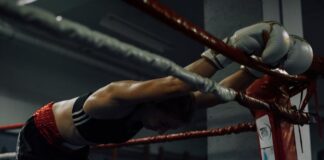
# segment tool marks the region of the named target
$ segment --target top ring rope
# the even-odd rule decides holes
[[[156,18],[164,22],[175,29],[182,32],[203,44],[214,50],[235,61],[239,63],[255,69],[273,76],[279,77],[294,83],[302,81],[307,81],[308,79],[307,77],[299,75],[289,75],[280,73],[272,70],[267,66],[262,63],[255,60],[248,56],[243,52],[226,44],[221,40],[218,39],[202,29],[184,18],[175,13],[175,12],[159,3],[158,0],[124,0],[127,2],[145,11]]]
[[[90,29],[82,25],[69,20],[63,19],[57,20],[55,15],[43,10],[29,6],[18,6],[15,1],[7,0],[0,0],[0,14],[8,17],[15,21],[24,22],[25,25],[30,25],[48,33],[56,37],[64,38],[75,41],[101,51],[109,53],[113,56],[130,61],[133,61],[154,69],[162,75],[172,75],[184,81],[196,89],[198,89],[204,92],[212,93],[219,97],[224,101],[233,101],[236,95],[235,91],[229,88],[225,88],[220,86],[215,82],[209,79],[201,77],[200,75],[189,72],[173,62],[163,57],[154,54],[148,51],[143,50],[134,46],[120,41],[112,37]]]

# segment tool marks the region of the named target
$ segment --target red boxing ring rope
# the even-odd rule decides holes
[[[91,147],[94,148],[116,148],[126,146],[145,144],[146,144],[175,141],[180,140],[205,137],[213,136],[217,136],[236,133],[235,134],[243,132],[250,132],[248,131],[255,132],[256,130],[256,126],[254,122],[250,122],[246,123],[241,123],[234,125],[229,126],[222,128],[216,128],[204,130],[189,131],[180,133],[169,134],[139,138],[132,139],[126,142],[117,144],[102,144],[95,146]],[[4,126],[0,126],[0,131],[3,131],[13,129],[18,129],[24,126],[24,124],[20,123],[18,124],[8,125]]]
[[[92,147],[94,148],[116,148],[126,146],[136,145],[143,144],[147,144],[165,142],[175,141],[180,140],[196,138],[225,135],[234,133],[236,134],[238,133],[251,131],[255,132],[256,130],[256,126],[254,122],[250,122],[246,123],[241,123],[234,125],[229,126],[222,128],[216,128],[204,130],[200,130],[184,132],[180,133],[162,135],[140,138],[132,139],[124,143],[114,144],[103,144]]]
[[[25,124],[23,123],[18,123],[16,124],[12,124],[8,125],[0,126],[0,132],[3,131],[14,129],[18,129],[23,127]]]
[[[305,76],[295,75],[288,75],[277,72],[270,70],[270,68],[264,64],[255,60],[248,56],[243,52],[226,44],[222,41],[213,36],[199,27],[182,17],[178,15],[173,11],[159,3],[158,0],[125,0],[125,1],[146,12],[158,19],[164,22],[175,29],[182,32],[203,44],[231,59],[242,64],[253,68],[270,75],[282,78],[291,82],[296,82],[305,81],[309,79]]]

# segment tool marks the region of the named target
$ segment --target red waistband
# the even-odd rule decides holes
[[[53,105],[54,103],[52,102],[48,104],[37,110],[34,114],[34,119],[36,127],[39,131],[42,136],[46,139],[49,144],[59,144],[63,142],[63,139],[58,130],[55,120],[53,110],[52,111]]]

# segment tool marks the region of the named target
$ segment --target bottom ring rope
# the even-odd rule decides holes
[[[124,146],[129,146],[133,145],[146,144],[156,143],[165,142],[175,141],[179,140],[196,138],[212,136],[217,136],[235,133],[236,134],[238,133],[251,131],[255,132],[256,130],[256,126],[254,122],[250,122],[246,123],[241,123],[234,125],[229,126],[222,128],[215,128],[211,129],[203,130],[190,131],[181,133],[170,134],[154,136],[132,139],[124,143],[114,144],[103,144],[91,147],[94,148],[116,148]]]
[[[159,143],[164,142],[168,142],[180,140],[197,138],[213,136],[217,136],[231,134],[235,133],[235,134],[243,132],[255,132],[256,128],[256,126],[254,122],[249,122],[247,123],[241,123],[234,125],[229,126],[222,128],[215,128],[211,129],[203,130],[190,131],[186,132],[170,134],[154,136],[139,138],[132,139],[124,143],[112,144],[103,144],[91,147],[93,148],[91,149],[103,149],[116,148],[126,146],[145,144]],[[0,154],[0,159],[6,159],[13,158],[17,157],[15,152],[7,152],[9,153],[4,153]]]
[[[4,131],[13,129],[17,129],[21,128],[26,124],[22,123],[18,123],[16,124],[12,124],[8,125],[0,126],[0,131]]]

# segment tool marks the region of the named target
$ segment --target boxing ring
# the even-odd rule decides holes
[[[139,63],[154,70],[163,76],[170,75],[177,77],[201,92],[208,93],[212,93],[225,102],[237,101],[245,107],[251,110],[262,110],[286,120],[291,124],[297,124],[301,125],[317,122],[316,115],[307,113],[302,110],[296,110],[288,108],[277,107],[229,88],[224,88],[217,83],[209,79],[185,70],[180,66],[169,60],[154,53],[139,48],[121,41],[113,37],[104,34],[72,21],[62,18],[57,18],[55,15],[41,9],[35,8],[28,6],[20,6],[9,0],[0,0],[0,15],[4,16],[12,21],[17,21],[24,25],[36,28],[52,36],[59,36],[64,39],[71,40],[119,59]],[[130,4],[133,5],[178,30],[191,37],[199,42],[239,63],[258,70],[272,76],[280,78],[296,86],[290,90],[290,97],[302,91],[309,86],[311,79],[304,76],[283,74],[270,69],[263,64],[251,58],[239,50],[227,45],[222,41],[218,39],[161,4],[156,0],[124,0]],[[185,139],[213,136],[219,136],[227,134],[256,131],[258,127],[255,122],[249,122],[229,126],[224,128],[220,128],[171,134],[167,135],[162,135],[132,139],[124,143],[118,144],[103,144],[91,147],[94,148],[112,148],[133,145],[173,141]],[[23,126],[23,124],[14,124],[6,126],[0,126],[0,131],[12,129],[17,129]],[[0,159],[14,157],[15,153],[6,153],[0,155]],[[275,158],[281,160],[281,154]],[[283,149],[283,148],[276,149],[274,145],[276,151]]]

